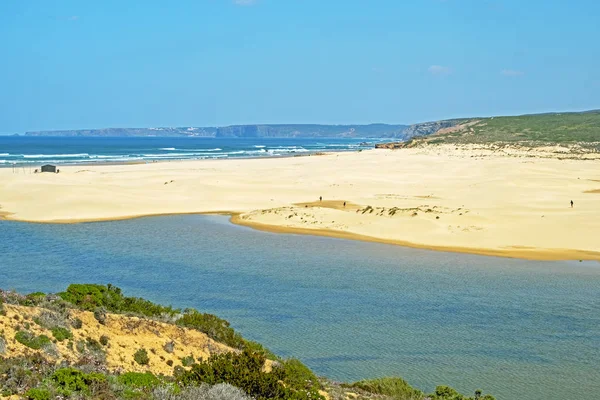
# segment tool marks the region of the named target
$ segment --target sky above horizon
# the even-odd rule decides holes
[[[600,108],[600,2],[589,0],[403,0],[180,0],[173,2],[146,0],[105,0],[96,2],[72,0],[3,0],[0,5],[0,134],[22,133],[26,131],[118,127],[187,126],[215,126],[262,123],[303,123],[348,124],[384,122],[405,124],[458,117],[519,114],[556,111],[573,111]]]

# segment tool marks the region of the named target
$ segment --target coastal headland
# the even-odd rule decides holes
[[[600,153],[579,153],[560,146],[521,148],[513,146],[467,144],[445,144],[433,145],[425,144],[396,150],[384,149],[286,158],[182,161],[127,165],[60,166],[59,174],[0,169],[0,219],[47,223],[70,223],[115,220],[155,215],[194,213],[230,213],[234,223],[274,232],[321,235],[396,244],[429,249],[532,259],[571,259],[600,260]]]

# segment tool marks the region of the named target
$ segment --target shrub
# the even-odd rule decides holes
[[[140,365],[148,365],[149,363],[149,357],[147,352],[144,348],[140,348],[134,355],[134,360]]]
[[[242,353],[226,353],[211,356],[208,360],[195,364],[190,371],[176,370],[176,380],[183,385],[196,385],[202,383],[213,385],[224,383],[228,383],[241,389],[249,395],[258,399],[272,398],[277,399],[324,399],[316,390],[306,389],[303,379],[291,379],[286,374],[285,369],[278,369],[270,373],[264,373],[263,368],[266,358],[262,353],[253,353],[245,349]]]
[[[258,352],[263,353],[266,357],[267,359],[274,360],[274,361],[279,360],[279,357],[266,348],[261,344],[253,341],[246,340],[244,339],[243,349],[245,349],[254,352]]]
[[[0,316],[4,316],[6,315],[6,311],[4,307],[4,301],[2,297],[0,296]],[[1,292],[0,294],[1,295]]]
[[[163,347],[164,351],[170,354],[173,353],[175,344],[173,341],[169,341],[171,342],[167,342]]]
[[[73,337],[71,331],[66,328],[60,327],[56,327],[51,329],[52,334],[57,341],[61,342],[68,339],[72,339]]]
[[[83,325],[83,323],[81,319],[80,318],[76,318],[72,320],[71,325],[74,329],[81,329]]]
[[[123,296],[121,289],[113,285],[79,284],[73,284],[68,287],[66,291],[58,294],[62,299],[84,310],[92,311],[99,307],[115,313],[131,313],[143,315],[149,317],[159,317],[165,314],[172,316],[178,314],[179,310],[155,304],[147,300],[139,298]]]
[[[0,354],[4,354],[6,350],[6,341],[3,335],[1,333],[0,336]]]
[[[188,367],[194,364],[195,360],[193,356],[191,355],[184,357],[181,360],[183,366]]]
[[[78,391],[87,391],[90,385],[106,382],[106,376],[98,373],[91,373],[87,374],[75,368],[63,368],[57,370],[53,373],[51,378],[52,382],[62,390],[67,392]]]
[[[34,322],[42,327],[47,329],[51,329],[57,327],[61,327],[65,328],[69,325],[63,316],[56,312],[47,310],[43,310],[39,315],[33,318]]]
[[[86,338],[86,346],[89,351],[95,352],[102,353],[103,351],[101,344],[96,340],[90,337]]]
[[[106,323],[106,311],[102,308],[96,308],[94,311],[94,317],[100,324],[105,325]]]
[[[167,360],[166,362],[168,366],[173,366],[173,361],[171,360]]]
[[[454,389],[448,386],[442,385],[436,387],[435,392],[427,396],[434,400],[471,400],[475,399],[480,400],[495,400],[494,396],[488,395],[481,397],[482,393],[479,389],[475,393],[475,397],[467,397],[461,394]]]
[[[389,378],[384,378],[360,381],[347,386],[354,388],[357,388],[371,393],[405,399],[419,399],[423,398],[423,393],[417,389],[415,389],[402,379],[397,377],[387,377]]]
[[[318,379],[312,371],[297,359],[291,359],[281,363],[276,369],[281,371],[280,378],[292,387],[305,389],[309,391],[317,391],[321,388]]]
[[[31,332],[25,331],[18,331],[15,335],[15,340],[24,345],[28,347],[33,349],[38,350],[47,345],[51,344],[51,340],[47,336],[43,335],[37,336],[33,335]]]
[[[85,347],[85,342],[81,340],[78,340],[75,347],[78,352],[81,353],[85,352],[86,346]]]
[[[147,389],[151,389],[161,384],[161,382],[156,376],[149,372],[142,373],[132,372],[128,372],[118,377],[118,382],[124,385],[131,387]]]
[[[183,316],[176,321],[177,324],[188,328],[192,328],[204,333],[211,338],[217,341],[228,345],[235,348],[242,349],[244,346],[244,341],[242,337],[231,328],[229,322],[211,314],[201,313],[195,310],[186,310]]]
[[[51,394],[49,390],[48,389],[38,388],[33,388],[28,390],[25,394],[26,398],[30,400],[51,400]]]
[[[102,335],[99,340],[100,342],[103,346],[107,346],[109,342],[109,337],[105,335]]]
[[[153,400],[253,400],[241,390],[229,384],[219,384],[214,386],[206,385],[187,387],[176,393],[170,387],[162,387],[156,388],[152,393]]]

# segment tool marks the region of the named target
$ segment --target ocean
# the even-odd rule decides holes
[[[230,224],[226,216],[179,215],[141,218],[132,220],[62,225],[0,221],[0,287],[25,292],[57,292],[74,282],[112,283],[123,288],[124,293],[179,307],[192,307],[224,317],[247,338],[261,342],[281,356],[299,358],[319,374],[343,381],[398,375],[427,392],[437,384],[449,384],[470,395],[478,387],[500,399],[557,400],[587,398],[600,391],[600,263],[531,261],[439,252],[331,238],[268,233]]]
[[[88,163],[114,163],[229,158],[270,157],[290,156],[329,151],[346,151],[373,147],[374,140],[357,139],[265,138],[242,139],[238,138],[137,137],[46,137],[0,136],[0,166],[35,166],[47,163],[63,165]]]

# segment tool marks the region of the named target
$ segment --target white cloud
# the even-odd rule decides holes
[[[525,75],[525,72],[521,71],[508,69],[505,69],[501,71],[501,75],[509,77],[517,77]]]
[[[256,4],[256,0],[233,0],[233,3],[240,6],[250,6]]]
[[[451,68],[445,66],[437,65],[433,65],[428,68],[429,73],[433,75],[447,75],[451,73],[452,72]]]

